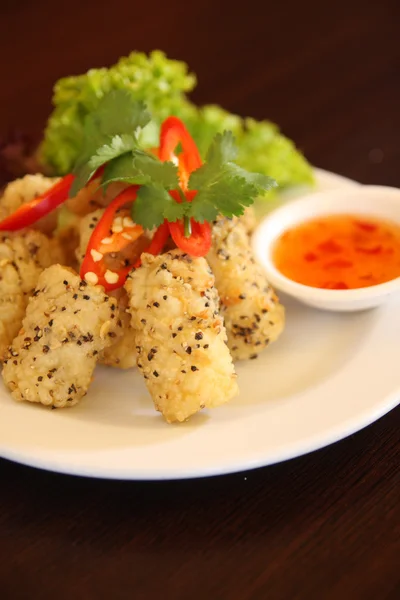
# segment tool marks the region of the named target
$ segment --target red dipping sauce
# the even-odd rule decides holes
[[[366,219],[350,215],[335,215],[310,220],[284,232],[277,241],[274,250],[274,263],[278,270],[284,275],[294,281],[312,287],[330,289],[351,289],[367,287],[390,281],[400,276],[400,226],[394,223],[376,219]]]

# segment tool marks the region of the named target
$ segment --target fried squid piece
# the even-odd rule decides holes
[[[9,345],[20,329],[29,297],[34,291],[39,276],[43,269],[57,262],[63,262],[64,257],[63,252],[56,240],[50,239],[41,232],[32,230],[26,230],[16,233],[0,233],[0,361],[4,358]]]
[[[75,272],[59,265],[54,265],[43,271],[39,278],[35,292],[29,302],[21,331],[12,343],[3,370],[3,378],[13,397],[18,401],[24,400],[58,407],[73,406],[87,393],[99,354],[114,341],[121,331],[115,311],[115,305],[99,286],[90,286],[83,282]]]
[[[238,360],[256,358],[259,352],[278,338],[284,327],[285,318],[284,309],[274,291],[269,284],[261,267],[255,261],[246,229],[242,222],[236,217],[230,219],[219,217],[213,227],[213,243],[207,258],[215,276],[216,286],[219,292],[221,304],[220,309],[224,319],[228,337],[228,344],[234,359]]]
[[[238,388],[233,363],[226,342],[226,334],[224,324],[218,308],[219,300],[213,276],[205,258],[192,258],[178,250],[173,250],[156,257],[148,254],[142,254],[142,266],[132,272],[125,285],[128,292],[132,324],[135,329],[138,355],[137,364],[143,375],[156,408],[163,414],[167,422],[183,421],[201,409],[215,407],[227,402],[238,393]]]
[[[34,175],[27,175],[8,184],[4,191],[3,195],[0,199],[0,220],[4,219],[16,211],[22,205],[40,196],[46,192],[59,181],[59,178],[51,178],[38,174]],[[50,233],[54,231],[57,226],[58,210],[54,210],[34,224],[33,228],[41,231],[45,233]]]

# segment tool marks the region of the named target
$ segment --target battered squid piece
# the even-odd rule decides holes
[[[21,330],[11,345],[3,370],[3,378],[13,397],[18,401],[24,400],[59,407],[71,406],[77,403],[86,393],[90,384],[99,353],[112,343],[117,335],[121,335],[121,329],[117,322],[114,303],[99,286],[90,286],[83,282],[75,272],[59,265],[53,265],[42,272],[39,278],[36,290],[29,302]]]
[[[64,258],[63,252],[56,239],[52,240],[39,231],[28,230],[16,233],[0,233],[0,362],[4,358],[8,347],[20,329],[29,297],[34,291],[39,276],[43,269],[57,262],[63,262]]]
[[[204,258],[192,258],[178,250],[173,250],[156,257],[148,254],[142,254],[142,266],[132,272],[125,285],[128,292],[132,324],[135,329],[138,355],[137,364],[143,375],[156,408],[163,414],[167,422],[183,421],[201,409],[215,407],[229,401],[238,391],[233,363],[226,342],[226,332],[218,307],[219,300],[212,273]]]
[[[0,220],[2,220],[10,215],[14,212],[22,205],[47,192],[53,185],[59,181],[59,178],[50,178],[39,174],[27,175],[8,184],[4,191],[3,195],[0,199]],[[32,227],[46,233],[50,233],[54,231],[57,225],[58,210],[55,210],[38,221]]]
[[[220,309],[224,319],[228,337],[228,345],[235,360],[256,358],[259,352],[278,338],[284,327],[285,318],[284,309],[274,291],[268,283],[262,269],[255,261],[246,229],[237,217],[230,219],[219,217],[213,227],[213,244],[207,258],[215,276],[216,286],[219,292],[221,304]]]
[[[114,298],[118,306],[118,318],[121,324],[123,333],[113,344],[102,352],[99,358],[99,363],[106,365],[123,369],[127,369],[135,367],[137,358],[135,333],[130,324],[131,316],[127,313],[128,301],[128,297],[126,291],[121,288],[110,293],[110,296]],[[83,261],[90,238],[93,231],[102,215],[105,210],[99,209],[87,215],[81,219],[79,230],[80,236],[80,242],[76,254],[79,264]]]

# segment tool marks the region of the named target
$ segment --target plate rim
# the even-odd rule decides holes
[[[400,404],[400,386],[395,392],[384,398],[378,406],[376,411],[366,411],[364,419],[353,419],[354,423],[348,426],[346,433],[338,426],[327,436],[318,441],[318,435],[314,436],[308,443],[304,442],[301,450],[298,443],[270,459],[260,458],[252,460],[248,458],[241,463],[237,462],[234,468],[230,463],[224,467],[218,464],[195,470],[185,470],[181,468],[175,471],[171,469],[166,475],[163,471],[152,470],[151,475],[146,475],[140,471],[121,470],[123,471],[81,467],[75,468],[56,461],[46,460],[39,457],[35,460],[30,460],[24,453],[20,454],[12,451],[5,454],[1,453],[0,458],[22,465],[54,473],[94,479],[101,479],[121,481],[172,481],[198,479],[242,473],[289,461],[312,453],[335,444],[359,432],[376,422],[390,412]]]

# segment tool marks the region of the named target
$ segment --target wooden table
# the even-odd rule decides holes
[[[400,595],[399,408],[365,430],[338,444],[290,462],[243,474],[201,480],[163,483],[145,483],[87,480],[42,472],[1,461],[0,466],[0,598],[5,599],[136,599],[284,600],[307,599],[393,600]],[[1,42],[0,133],[12,124],[39,136],[49,110],[52,83],[60,76],[107,64],[133,49],[150,50],[158,46],[173,57],[185,59],[200,78],[195,101],[220,103],[235,112],[275,120],[315,164],[365,182],[400,186],[400,88],[399,1],[321,3],[314,0],[234,4],[215,0],[146,3],[118,0],[106,4],[91,0],[59,0],[51,5],[45,0],[3,0],[0,6]]]

